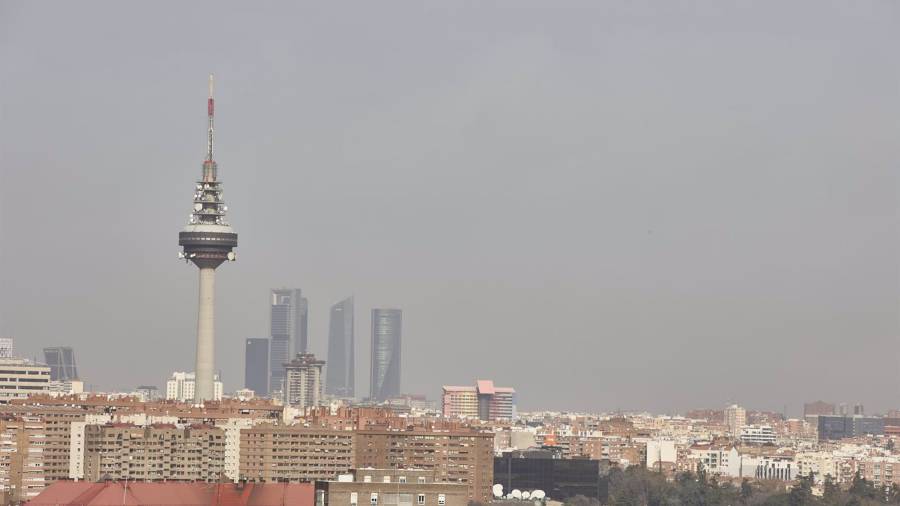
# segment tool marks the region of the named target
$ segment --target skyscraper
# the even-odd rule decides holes
[[[374,400],[383,400],[399,396],[401,381],[401,339],[402,313],[400,309],[372,309],[372,329],[370,398]]]
[[[51,348],[44,348],[45,363],[51,368],[51,381],[58,381],[77,380],[78,376],[74,353],[72,347],[49,347]]]
[[[269,348],[270,340],[267,338],[247,338],[245,346],[245,388],[253,390],[256,395],[262,397],[268,395],[269,369]]]
[[[330,311],[330,318],[326,378],[326,392],[331,395],[351,398],[355,396],[355,348],[354,325],[354,304],[352,296],[333,305]]]
[[[307,347],[308,304],[300,289],[273,289],[271,293],[271,303],[269,367],[270,380],[269,391],[283,391],[284,369],[284,364],[290,360],[292,343],[298,353],[304,353]]]
[[[200,403],[214,398],[214,313],[215,269],[225,261],[235,261],[233,248],[237,246],[237,235],[225,219],[227,209],[222,198],[222,184],[217,178],[217,165],[213,158],[214,118],[213,78],[210,74],[209,81],[207,155],[202,167],[202,178],[196,182],[192,210],[189,223],[179,234],[179,244],[183,249],[179,256],[195,264],[199,270],[199,294],[196,357],[196,377],[195,402]]]

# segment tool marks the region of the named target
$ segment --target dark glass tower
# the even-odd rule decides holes
[[[372,354],[370,388],[370,398],[374,400],[384,400],[399,396],[401,381],[401,339],[402,313],[400,309],[372,309]]]
[[[78,376],[74,353],[72,347],[49,347],[51,348],[44,348],[45,363],[51,368],[51,380],[58,381],[77,380]]]
[[[271,295],[271,308],[270,331],[271,339],[269,355],[270,391],[279,391],[283,389],[283,382],[285,374],[284,364],[290,361],[292,354],[292,342],[295,350],[303,350],[296,353],[305,352],[308,344],[308,303],[299,289],[274,289]]]
[[[247,338],[245,346],[245,378],[244,387],[254,391],[257,396],[267,396],[269,390],[268,386],[269,378],[269,345],[270,339],[266,338]]]
[[[354,327],[354,304],[352,296],[333,305],[330,311],[330,319],[328,349],[326,372],[326,393],[339,397],[346,397],[351,398],[355,396],[355,350]]]

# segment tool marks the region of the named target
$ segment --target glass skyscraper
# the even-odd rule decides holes
[[[308,301],[303,297],[300,289],[274,289],[271,294],[271,305],[269,363],[269,372],[270,376],[269,387],[270,392],[283,390],[284,370],[284,364],[290,361],[292,354],[291,346],[294,346],[296,353],[304,353],[308,344]]]
[[[72,347],[53,347],[49,348],[44,348],[45,363],[51,368],[51,381],[58,381],[77,380],[78,376],[74,353]]]
[[[399,396],[401,381],[401,339],[402,313],[400,309],[373,309],[371,319],[372,329],[370,398],[374,400],[384,400]]]
[[[330,311],[330,318],[328,348],[326,371],[326,393],[334,396],[351,398],[355,396],[355,349],[354,326],[354,302],[352,296],[333,305]]]
[[[269,347],[270,339],[266,338],[247,338],[245,346],[245,378],[244,387],[254,391],[257,396],[267,396],[269,391],[268,385],[269,379]]]

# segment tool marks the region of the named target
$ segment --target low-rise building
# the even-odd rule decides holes
[[[335,480],[316,482],[316,506],[381,506],[466,506],[469,500],[468,488],[465,484],[436,481],[433,472],[419,469],[379,469],[363,468],[341,475]]]

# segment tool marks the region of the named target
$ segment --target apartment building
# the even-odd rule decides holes
[[[477,380],[475,386],[444,386],[442,394],[442,412],[445,417],[458,417],[475,418],[483,420],[511,420],[516,418],[516,393],[513,388],[503,387],[495,387],[492,380]]]
[[[468,488],[465,484],[440,482],[435,480],[432,472],[423,470],[409,469],[398,470],[364,468],[339,476],[336,480],[315,482],[316,506],[359,506],[360,504],[372,506],[466,506],[468,502]]]
[[[421,469],[433,472],[435,481],[467,484],[468,496],[471,500],[486,501],[492,499],[491,488],[493,484],[493,432],[480,432],[473,428],[457,428],[440,430],[411,426],[404,430],[380,429],[371,428],[358,431],[355,451],[357,468],[369,467],[379,469]]]
[[[170,424],[160,424],[143,427],[129,424],[86,425],[85,429],[84,450],[84,476],[86,481],[98,481],[102,479],[148,481],[164,480],[169,481],[199,481],[212,482],[219,481],[224,469],[225,434],[223,429],[211,426],[178,426]]]
[[[4,504],[17,503],[29,500],[36,496],[44,489],[46,482],[44,472],[43,450],[45,437],[45,428],[43,422],[37,417],[8,417],[0,420],[0,493]]]
[[[241,479],[253,482],[306,482],[318,480],[333,480],[340,474],[349,472],[354,466],[354,432],[346,431],[306,427],[298,425],[289,426],[270,424],[261,424],[240,431],[239,475]]]

